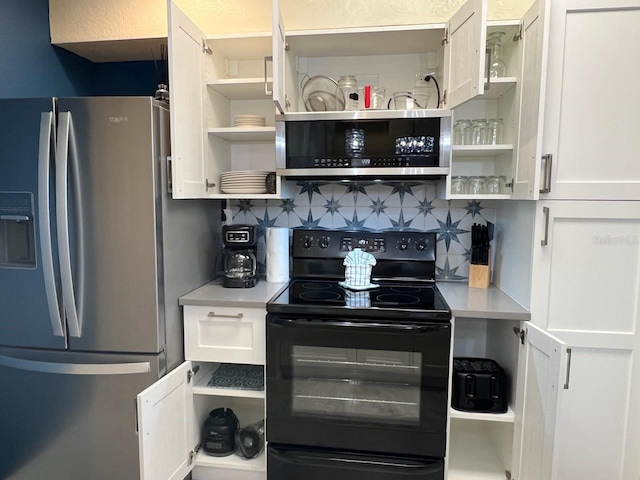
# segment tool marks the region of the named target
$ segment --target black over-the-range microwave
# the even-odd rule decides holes
[[[451,110],[372,110],[360,111],[295,113],[276,116],[276,158],[277,174],[286,177],[309,177],[329,179],[344,179],[365,177],[372,179],[392,179],[406,176],[437,178],[449,174],[451,154]]]

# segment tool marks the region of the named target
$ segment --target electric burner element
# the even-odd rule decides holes
[[[341,296],[339,293],[335,292],[320,290],[313,290],[308,292],[303,292],[299,294],[300,298],[304,300],[313,301],[333,300],[337,300],[341,298]],[[326,287],[330,289],[330,285]]]
[[[382,303],[388,304],[399,305],[409,305],[416,304],[420,302],[420,298],[412,295],[399,294],[391,293],[386,294],[377,295],[376,300]],[[393,290],[393,288],[390,289]]]

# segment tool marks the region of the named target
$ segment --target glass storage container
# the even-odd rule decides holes
[[[497,145],[503,143],[502,137],[503,127],[503,118],[495,118],[493,119],[489,119],[487,123],[487,144],[492,145]]]
[[[468,190],[468,194],[476,195],[485,193],[485,176],[472,176],[469,181]]]
[[[471,126],[471,138],[470,144],[475,145],[485,145],[487,140],[486,133],[487,135],[487,123],[486,119],[473,119]]]
[[[452,176],[451,183],[451,194],[465,194],[466,192],[467,178],[463,176]]]

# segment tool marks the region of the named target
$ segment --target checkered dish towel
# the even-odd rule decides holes
[[[374,256],[360,249],[355,249],[348,253],[343,262],[345,269],[345,284],[353,286],[365,286],[370,284],[372,268],[377,262]]]

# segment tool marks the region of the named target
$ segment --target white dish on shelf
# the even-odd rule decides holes
[[[231,188],[227,187],[227,188],[221,186],[221,190],[225,193],[234,194],[266,194],[267,191],[266,187],[259,188],[257,187],[235,188]]]

